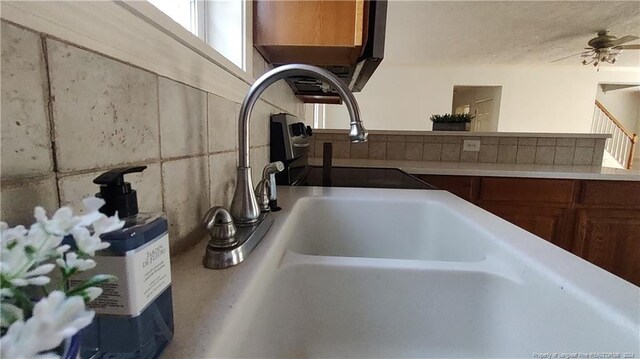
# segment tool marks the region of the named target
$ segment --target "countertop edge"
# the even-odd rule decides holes
[[[357,159],[332,159],[334,166],[381,168],[399,168],[411,174],[473,176],[532,178],[565,179],[600,180],[625,181],[640,181],[640,170],[629,170],[592,166],[564,166],[542,165],[499,164],[487,163],[434,162],[379,160]],[[322,165],[322,158],[309,158],[309,165]]]

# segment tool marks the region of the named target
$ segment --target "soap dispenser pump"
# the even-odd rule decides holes
[[[103,293],[88,306],[97,313],[93,323],[82,332],[81,357],[86,358],[140,358],[149,359],[158,358],[173,336],[174,328],[172,302],[168,228],[168,223],[163,213],[138,213],[137,191],[123,178],[126,174],[142,172],[147,166],[117,168],[106,172],[94,179],[94,183],[100,185],[100,192],[95,196],[105,200],[105,204],[98,210],[108,216],[118,215],[125,223],[124,228],[101,235],[103,241],[110,243],[110,247],[97,253],[97,267],[91,272],[113,274],[119,279],[103,286]]]
[[[96,197],[104,199],[106,203],[99,211],[108,216],[112,216],[118,213],[119,218],[125,218],[138,213],[137,191],[133,190],[129,182],[125,182],[124,177],[125,174],[141,172],[147,168],[146,166],[139,166],[135,167],[127,167],[114,169],[104,173],[94,179],[94,183],[100,185],[100,192],[96,194]]]

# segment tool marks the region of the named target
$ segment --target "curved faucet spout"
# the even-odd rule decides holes
[[[360,111],[355,98],[344,82],[327,70],[312,65],[296,64],[290,64],[277,67],[261,76],[250,88],[240,108],[238,128],[238,143],[239,147],[237,177],[237,182],[231,206],[231,213],[239,225],[249,225],[257,222],[260,213],[253,189],[251,177],[249,133],[250,129],[250,117],[254,106],[260,95],[272,84],[282,79],[295,76],[304,76],[316,78],[330,84],[340,96],[347,108],[350,118],[350,126],[349,137],[352,142],[365,142],[367,138],[367,133],[360,119]]]

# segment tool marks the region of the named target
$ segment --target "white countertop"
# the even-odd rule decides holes
[[[540,178],[568,179],[605,180],[634,181],[640,181],[640,169],[629,170],[595,166],[540,165],[528,164],[477,163],[461,162],[434,162],[387,160],[355,159],[332,159],[333,166],[358,167],[399,168],[411,174],[449,175],[470,176],[511,177]],[[322,158],[309,158],[309,164],[322,166]]]
[[[172,286],[175,328],[175,336],[162,355],[163,358],[215,358],[216,348],[227,345],[229,335],[243,335],[233,330],[239,321],[251,319],[251,314],[233,308],[245,308],[243,304],[260,296],[272,284],[265,272],[274,274],[281,265],[287,246],[282,239],[287,230],[287,217],[294,212],[298,200],[307,196],[329,197],[334,196],[350,196],[354,198],[377,196],[389,194],[415,199],[415,191],[406,190],[358,189],[279,186],[281,211],[272,214],[275,222],[260,245],[238,266],[222,270],[211,270],[203,267],[202,263],[207,237],[187,252],[172,259]],[[637,298],[637,288],[590,264],[577,260],[545,241],[526,239],[506,242],[508,247],[531,255],[544,249],[545,255],[537,258],[542,277],[552,275],[559,287],[554,290],[562,290],[566,293],[577,291],[590,302],[599,304],[605,312],[633,312],[635,303],[628,298]],[[472,212],[464,214],[482,221],[498,220],[499,225],[491,227],[490,231],[501,238],[534,236],[469,204],[466,210]],[[513,270],[522,280],[532,277],[534,270],[527,261],[517,263],[519,267]],[[459,198],[440,191],[418,191],[422,196],[446,194],[450,201],[461,202]],[[616,318],[634,331],[638,324],[625,317]],[[241,338],[237,340],[251,340],[251,338]],[[613,297],[606,293],[617,293]],[[575,286],[569,283],[575,280]]]

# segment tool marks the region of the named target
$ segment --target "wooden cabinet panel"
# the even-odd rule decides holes
[[[366,0],[316,1],[284,1],[258,0],[254,3],[254,45],[269,63],[275,64],[299,62],[320,65],[353,65],[362,52],[362,48],[366,42],[368,29],[368,12],[369,4]]]
[[[420,179],[430,184],[439,189],[446,190],[468,201],[473,202],[475,197],[474,192],[474,185],[475,177],[461,176],[431,175],[415,175]]]
[[[640,286],[640,211],[590,210],[580,210],[578,216],[576,238],[574,252],[578,255],[592,263],[635,284]]]
[[[565,249],[570,249],[570,242],[566,237],[564,229],[567,218],[568,212],[565,208],[543,207],[545,208],[536,207],[499,204],[494,204],[484,203],[479,205],[490,212],[532,233]]]
[[[447,190],[536,235],[578,255],[584,259],[618,276],[640,286],[640,181],[592,181],[544,179],[417,175],[423,180],[439,188]]]
[[[572,202],[575,180],[543,179],[519,178],[499,178],[487,177],[481,179],[479,190],[479,200],[486,201],[520,202],[535,203],[547,203],[568,205]]]
[[[592,206],[600,206],[624,208],[640,208],[640,182],[630,181],[583,181],[579,199],[580,204]]]

